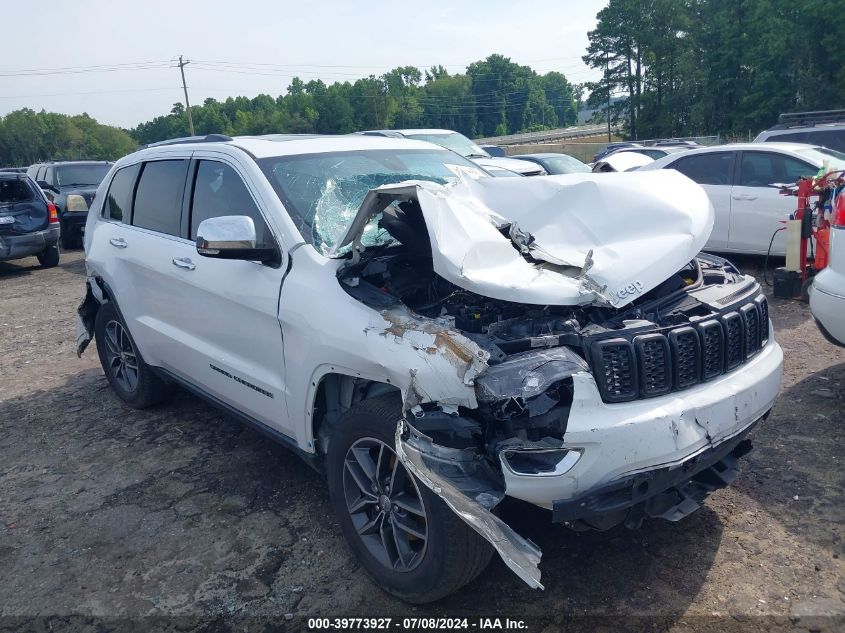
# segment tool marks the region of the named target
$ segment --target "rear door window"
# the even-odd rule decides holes
[[[133,192],[140,165],[131,166],[120,169],[116,172],[110,184],[103,210],[103,216],[110,219],[123,222],[128,224],[130,220]]]
[[[240,176],[232,167],[221,162],[202,160],[198,163],[194,185],[191,209],[190,238],[196,239],[199,225],[203,220],[228,215],[244,215],[252,218],[256,229],[257,246],[271,246],[274,242],[258,207]]]
[[[739,185],[751,187],[767,187],[774,183],[793,183],[803,176],[812,176],[817,170],[812,165],[788,156],[771,152],[763,152],[743,151],[740,166]]]
[[[148,162],[144,164],[136,190],[132,218],[132,225],[174,236],[180,236],[182,201],[189,160],[162,160]]]
[[[688,177],[695,182],[702,185],[732,185],[733,152],[711,152],[683,158],[671,164],[670,168],[675,169]]]

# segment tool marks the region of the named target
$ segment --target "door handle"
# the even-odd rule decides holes
[[[191,271],[195,269],[196,265],[192,262],[190,258],[173,258],[172,261],[173,265]]]
[[[749,198],[744,194],[734,194],[730,197],[735,200],[739,201],[744,200],[748,200]]]
[[[112,245],[119,248],[126,248],[128,245],[124,239],[122,238],[111,238],[109,241],[111,245]]]

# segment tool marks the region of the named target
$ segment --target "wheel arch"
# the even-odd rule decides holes
[[[394,393],[398,399],[402,397],[402,390],[386,376],[368,375],[363,372],[336,365],[323,365],[315,370],[308,384],[308,390],[306,395],[305,430],[308,442],[315,452],[322,455],[327,453],[330,438],[339,418],[353,405],[368,399]]]

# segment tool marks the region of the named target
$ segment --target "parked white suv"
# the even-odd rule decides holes
[[[551,519],[578,529],[640,524],[648,516],[676,521],[698,508],[707,494],[737,476],[737,458],[749,449],[748,431],[769,412],[780,386],[783,353],[772,337],[767,304],[758,284],[723,259],[698,254],[713,225],[712,209],[702,189],[677,172],[566,175],[539,179],[490,177],[458,154],[424,142],[352,134],[344,137],[218,137],[151,146],[118,161],[98,190],[85,231],[87,293],[77,316],[79,353],[93,337],[106,375],[116,393],[132,407],[146,407],[165,400],[173,384],[183,386],[276,438],[326,471],[331,502],[352,550],[379,585],[406,600],[424,603],[453,592],[482,572],[494,549],[531,587],[540,587],[539,550],[491,512],[506,495],[551,510]]]

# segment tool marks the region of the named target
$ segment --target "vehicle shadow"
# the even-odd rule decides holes
[[[826,549],[835,555],[845,555],[845,478],[842,473],[842,465],[845,458],[845,361],[812,374],[782,391],[768,419],[760,424],[751,436],[756,448],[746,458],[748,463],[745,473],[735,484],[736,490],[751,497],[785,529],[805,542],[811,542],[816,550]]]
[[[25,276],[31,274],[33,269],[39,269],[40,266],[35,258],[24,258],[26,259],[0,262],[0,279],[5,278],[12,278]]]
[[[575,615],[604,616],[658,616],[671,619],[684,613],[697,596],[712,566],[722,538],[722,526],[716,514],[706,506],[681,522],[647,521],[639,530],[633,531],[620,527],[604,532],[574,532],[560,525],[551,524],[548,512],[520,502],[510,502],[501,507],[501,517],[520,534],[537,544],[543,552],[541,566],[544,591],[532,590],[518,580],[498,556],[474,583],[428,610],[468,615],[487,612],[546,618]],[[493,604],[488,601],[491,595],[498,596]]]
[[[73,373],[58,389],[38,390],[0,402],[0,463],[4,463],[4,520],[15,527],[7,547],[0,549],[0,563],[16,581],[0,589],[0,604],[14,605],[21,596],[34,596],[21,608],[43,613],[88,612],[95,603],[99,612],[119,614],[238,613],[242,614],[295,612],[308,615],[445,615],[471,617],[498,613],[524,617],[574,614],[677,617],[694,601],[721,545],[722,524],[707,506],[678,524],[650,520],[637,532],[619,529],[604,533],[576,533],[549,522],[548,512],[515,501],[501,506],[501,517],[542,549],[543,592],[529,589],[496,557],[478,579],[454,595],[432,605],[412,607],[377,589],[352,557],[331,511],[323,478],[291,452],[182,391],[167,404],[143,411],[131,410],[116,398],[98,368]],[[36,558],[50,564],[51,574],[34,573],[28,562]]]
[[[86,275],[85,261],[84,257],[80,258],[67,260],[60,260],[59,267],[69,272],[80,275]]]

